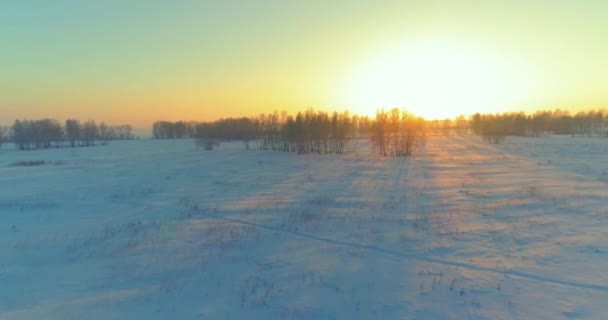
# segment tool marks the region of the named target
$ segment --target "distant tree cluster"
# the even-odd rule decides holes
[[[379,153],[385,156],[389,154],[394,156],[407,157],[412,155],[416,143],[423,142],[426,134],[426,124],[423,118],[417,117],[405,111],[395,108],[387,112],[383,110],[377,111],[375,119],[372,125],[371,138],[372,142],[378,147]]]
[[[180,121],[179,122],[155,121],[153,128],[153,136],[157,139],[190,137],[195,138],[196,144],[206,150],[212,150],[223,141],[232,140],[241,140],[249,151],[253,141],[257,149],[288,152],[295,152],[299,154],[340,154],[344,152],[349,142],[355,139],[371,139],[378,148],[380,154],[406,157],[411,155],[415,146],[425,135],[425,123],[423,119],[395,109],[389,112],[379,111],[375,119],[358,116],[352,116],[347,112],[328,112],[309,109],[291,116],[286,112],[277,112],[251,117],[221,119],[213,122],[201,122],[197,123]],[[184,134],[176,134],[177,130]]]
[[[469,134],[470,130],[469,120],[463,115],[459,115],[454,119],[432,120],[426,122],[428,132],[432,133],[436,135],[443,135],[445,136],[453,134],[462,135]]]
[[[572,130],[571,134],[576,135],[582,135],[592,137],[608,137],[608,110],[602,109],[601,110],[582,112],[575,114],[572,118]]]
[[[205,122],[196,124],[195,129],[195,136],[198,145],[202,147],[206,150],[212,150],[214,147],[219,145],[221,141],[239,140],[243,142],[247,150],[250,150],[250,142],[258,137],[259,133],[259,123],[254,119],[245,117],[236,119],[232,118],[223,119],[213,122]]]
[[[50,119],[45,119],[41,120],[16,120],[13,125],[12,129],[13,135],[13,142],[17,145],[19,149],[24,150],[44,148],[50,147],[53,142],[58,146],[63,140],[63,132],[61,124],[58,121]]]
[[[326,112],[309,109],[304,112],[299,112],[294,116],[284,113],[262,114],[257,119],[259,130],[258,148],[262,150],[267,150],[291,152],[296,152],[300,154],[307,154],[311,153],[340,154],[344,152],[347,142],[351,139],[356,128],[352,119],[347,112],[339,113],[334,111],[331,115]]]
[[[195,134],[197,122],[191,122],[179,121],[175,122],[165,121],[156,121],[153,125],[152,131],[154,139],[174,139],[193,138]]]
[[[484,114],[476,113],[470,119],[470,127],[473,132],[480,135],[490,143],[499,143],[503,141],[505,136],[537,136],[543,134],[562,134],[579,135],[593,137],[608,137],[608,111],[603,110],[580,112],[573,115],[566,111],[558,110],[552,111],[538,111],[533,114],[527,114],[523,112],[513,113],[491,114]]]
[[[8,133],[7,135],[8,129],[5,127],[0,126],[0,146],[4,143],[8,141]]]
[[[122,140],[133,139],[132,129],[131,125],[109,126],[102,122],[98,124],[94,121],[88,121],[82,124],[77,120],[70,119],[66,121],[64,126],[56,120],[52,119],[42,119],[40,120],[16,120],[11,128],[12,134],[12,140],[20,150],[28,150],[55,147],[59,148],[67,142],[71,147],[82,146],[89,146],[93,145],[98,141],[105,143],[111,140]]]
[[[193,122],[179,121],[175,122],[165,121],[157,121],[153,123],[152,134],[154,139],[174,139],[195,138],[200,146],[207,150],[212,150],[214,146],[219,145],[219,142],[224,140],[242,140],[249,150],[249,142],[257,137],[258,127],[254,119],[244,118],[235,119],[231,118],[223,119],[213,122]]]

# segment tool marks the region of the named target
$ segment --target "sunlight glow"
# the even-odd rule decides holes
[[[495,112],[507,105],[512,104],[521,96],[525,96],[528,85],[519,79],[514,65],[498,54],[490,54],[477,47],[446,40],[435,40],[390,48],[376,52],[357,67],[353,74],[349,76],[344,93],[351,109],[356,113],[371,115],[379,108],[405,108],[414,113],[429,119],[451,118],[461,114],[470,114],[476,112]]]

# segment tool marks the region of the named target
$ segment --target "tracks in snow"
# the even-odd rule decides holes
[[[286,230],[276,227],[238,219],[225,217],[208,213],[204,213],[206,217],[255,227],[258,228],[292,235],[311,240],[337,245],[360,249],[384,255],[406,259],[413,259],[421,261],[469,269],[471,270],[495,273],[528,280],[583,289],[591,289],[604,292],[608,292],[608,286],[561,280],[537,275],[516,270],[502,270],[494,268],[483,267],[472,264],[428,257],[415,254],[411,254],[385,249],[380,247],[333,239],[303,232]]]

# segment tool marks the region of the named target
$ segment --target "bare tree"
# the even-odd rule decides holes
[[[215,147],[219,146],[220,142],[217,135],[217,131],[215,129],[213,124],[209,123],[202,123],[197,125],[196,130],[196,135],[195,139],[197,146],[201,147],[205,150],[210,151]]]
[[[88,146],[95,145],[95,142],[99,135],[99,130],[97,125],[95,121],[90,120],[86,122],[82,126],[81,130],[82,134],[82,139],[85,145]]]
[[[381,155],[386,156],[387,154],[387,147],[389,140],[387,136],[388,117],[387,112],[383,110],[376,111],[376,117],[374,122],[372,126],[371,139],[373,143],[377,146]]]
[[[459,115],[455,120],[455,126],[456,132],[458,135],[462,135],[467,134],[468,128],[469,128],[469,124],[467,120],[464,115]]]
[[[29,139],[27,133],[27,122],[25,121],[15,120],[15,121],[12,127],[13,136],[12,140],[20,150],[24,150],[29,149]]]
[[[65,128],[66,134],[66,138],[69,142],[72,148],[80,144],[81,134],[81,126],[79,121],[74,119],[67,119],[66,122]]]
[[[110,127],[110,131],[112,135],[112,139],[115,140],[131,140],[135,138],[133,134],[133,129],[131,125],[118,125],[120,126],[116,126]]]
[[[40,139],[42,142],[42,147],[46,148],[50,147],[53,141],[58,149],[64,139],[64,132],[63,128],[59,122],[53,119],[45,119],[36,121],[37,130],[39,135],[41,136]]]
[[[491,144],[500,144],[504,141],[507,134],[505,128],[503,119],[500,118],[500,116],[491,115],[487,115],[482,117],[481,122],[480,133],[482,137],[486,141]]]
[[[6,142],[7,138],[7,128],[3,127],[0,127],[0,145],[1,147],[2,143]]]
[[[115,134],[113,129],[106,125],[105,122],[100,122],[99,127],[98,125],[99,135],[99,139],[103,142],[101,143],[106,144],[112,139]]]

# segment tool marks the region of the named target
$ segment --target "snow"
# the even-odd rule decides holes
[[[20,152],[5,144],[0,151],[0,319],[470,319],[604,319],[608,311],[608,193],[605,186],[608,181],[608,140],[561,136],[533,138],[508,138],[503,145],[487,145],[478,137],[430,137],[424,148],[409,160],[377,156],[362,147],[343,156],[307,155],[245,150],[240,143],[227,143],[212,152],[199,151],[190,140],[151,140],[117,141],[105,146]],[[44,165],[24,167],[16,162],[44,160]]]

